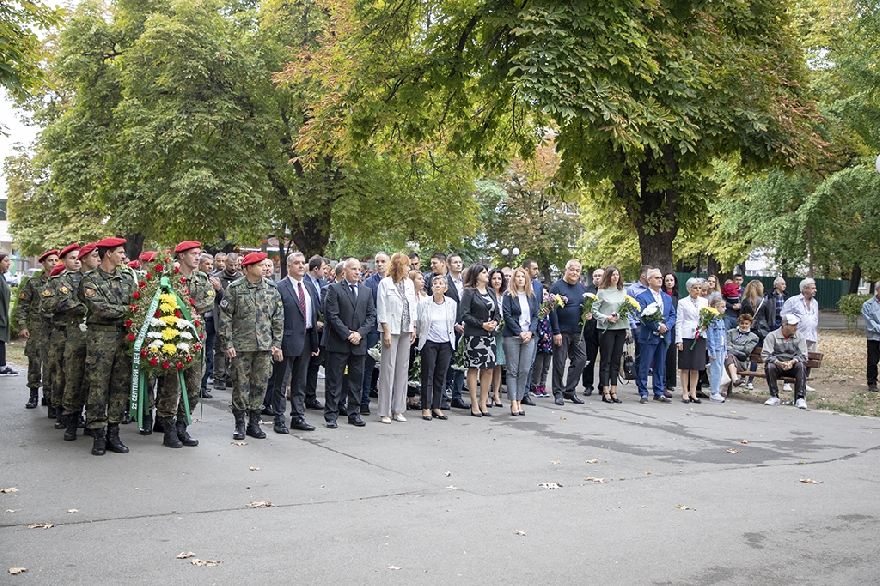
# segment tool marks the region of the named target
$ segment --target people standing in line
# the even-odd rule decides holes
[[[376,361],[368,351],[365,357],[362,393],[360,405],[361,415],[370,415],[370,394],[374,387],[378,394],[378,380],[380,373],[376,373]],[[374,304],[378,312],[378,291],[380,282],[386,277],[390,256],[384,252],[378,252],[374,257],[375,272],[364,280],[364,284],[372,293]],[[374,347],[380,340],[380,331],[378,322],[367,335],[365,343],[368,350]],[[407,258],[406,274],[409,272],[409,259]]]
[[[804,278],[799,285],[800,295],[790,297],[785,303],[782,310],[782,314],[792,314],[798,318],[798,334],[807,340],[807,352],[818,352],[818,331],[819,305],[816,297],[817,291],[815,280],[811,278]],[[816,389],[806,384],[806,391],[812,392]],[[810,371],[808,367],[805,372],[808,380],[810,375]]]
[[[40,254],[39,261],[42,266],[42,271],[36,274],[19,287],[18,299],[15,310],[15,319],[19,328],[19,337],[26,340],[25,355],[28,359],[28,377],[27,384],[31,396],[25,407],[31,409],[37,407],[38,389],[43,388],[43,405],[49,406],[49,417],[54,418],[56,414],[50,403],[52,391],[51,378],[48,367],[48,339],[51,316],[40,311],[41,294],[47,284],[51,270],[59,262],[58,251],[53,249]],[[12,376],[10,371],[6,376]]]
[[[724,321],[719,319],[713,321],[708,328],[706,337],[710,371],[710,401],[714,403],[724,403],[725,399],[720,392],[720,383],[725,367],[727,340],[726,336],[727,330]],[[723,312],[725,308],[725,303],[723,299],[717,299],[714,307],[718,312]],[[701,403],[699,399],[687,401],[683,395],[682,402]]]
[[[671,343],[667,349],[666,358],[666,387],[664,391],[669,397],[676,387],[677,373],[677,347]],[[676,308],[680,299],[679,285],[677,276],[672,272],[664,274],[664,279],[663,292],[672,297],[673,304]],[[675,326],[672,328],[671,339],[675,341],[676,333]]]
[[[620,318],[619,309],[624,301],[625,295],[622,281],[619,270],[616,266],[612,265],[604,269],[603,276],[597,288],[597,300],[593,302],[592,312],[596,319],[599,338],[601,359],[599,371],[599,382],[602,389],[602,400],[606,403],[622,403],[617,394],[617,383],[624,343],[631,335],[629,320]]]
[[[421,357],[421,397],[422,419],[428,421],[435,419],[448,420],[441,407],[447,372],[454,353],[457,339],[455,328],[457,317],[457,304],[453,299],[445,295],[448,284],[445,279],[435,279],[432,283],[432,297],[417,304],[417,323],[416,328],[419,333],[418,345]],[[417,271],[410,271],[411,274],[422,275]]]
[[[708,306],[708,302],[700,295],[702,288],[702,280],[696,277],[688,279],[686,286],[689,295],[680,299],[678,303],[675,340],[678,351],[678,360],[682,390],[682,401],[686,399],[700,401],[697,397],[697,385],[700,375],[700,370],[705,371],[706,359],[706,341],[704,332],[700,330],[700,310]]]
[[[768,301],[772,302],[775,309],[775,325],[774,329],[778,329],[782,324],[782,309],[788,297],[785,291],[786,291],[787,284],[784,278],[778,275],[774,280],[774,289],[767,294]]]
[[[496,365],[492,377],[492,393],[487,402],[488,407],[503,407],[500,397],[502,377],[502,370],[506,365],[506,356],[500,322],[498,327],[495,332],[496,352]],[[508,281],[503,272],[499,269],[494,269],[489,272],[490,288],[494,294],[498,308],[502,307],[503,298],[508,288]],[[509,393],[509,383],[508,385],[508,395]]]
[[[469,268],[461,301],[458,308],[458,320],[464,324],[462,344],[464,344],[464,360],[467,371],[467,383],[471,399],[471,416],[491,416],[488,410],[487,401],[496,359],[495,332],[500,319],[500,309],[497,304],[494,293],[489,289],[489,279],[487,267],[481,264],[474,264]],[[479,376],[480,382],[480,392],[479,403],[477,396],[477,380]]]
[[[378,389],[378,410],[381,423],[406,422],[403,412],[407,410],[407,397],[410,348],[415,342],[417,335],[417,306],[418,302],[413,281],[408,278],[409,268],[409,258],[404,253],[394,253],[391,257],[386,276],[380,281],[377,292],[376,319],[382,331],[381,336],[382,340]]]
[[[647,383],[649,368],[653,368],[653,385],[654,401],[667,403],[672,401],[664,394],[665,380],[665,354],[667,345],[671,342],[670,333],[676,321],[676,311],[672,304],[672,298],[662,292],[663,274],[659,269],[652,269],[647,273],[649,289],[635,298],[640,305],[640,311],[644,311],[651,303],[656,303],[661,311],[661,321],[652,321],[640,316],[641,323],[638,334],[641,356],[636,381],[640,396],[640,403],[646,403],[648,394]]]
[[[552,385],[556,405],[564,405],[564,397],[577,404],[583,404],[583,400],[577,396],[576,387],[581,377],[586,360],[585,343],[582,336],[583,328],[581,321],[586,288],[580,281],[582,263],[572,258],[566,263],[564,275],[551,286],[549,291],[551,295],[560,295],[566,298],[565,306],[561,307],[556,306],[551,313],[551,325],[554,345]],[[570,362],[564,384],[566,362]]]
[[[534,354],[535,338],[538,327],[538,314],[540,303],[535,296],[527,271],[522,268],[517,268],[502,299],[502,310],[503,322],[502,341],[507,359],[507,384],[511,415],[518,416],[526,415],[521,405],[521,401],[528,392],[530,381],[528,376]]]
[[[584,334],[586,358],[586,362],[582,376],[582,382],[584,387],[583,396],[591,396],[594,390],[595,373],[597,370],[597,366],[596,362],[599,351],[599,332],[597,328],[597,318],[593,314],[593,318],[587,321],[584,326]],[[601,282],[604,275],[604,269],[598,268],[592,272],[592,283],[586,286],[586,291],[588,294],[597,295],[598,291],[598,287]],[[600,383],[599,390],[604,396],[603,386]]]
[[[878,380],[878,362],[880,362],[880,282],[874,283],[874,295],[862,304],[861,312],[865,319],[867,343],[867,370],[866,368],[868,392],[878,392],[877,382]]]

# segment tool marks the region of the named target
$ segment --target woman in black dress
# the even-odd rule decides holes
[[[676,385],[677,348],[671,344],[667,349],[665,391],[673,392]],[[673,301],[673,307],[677,308],[680,297],[679,288],[677,276],[671,272],[664,275],[664,279],[662,288],[662,292],[671,296]],[[671,339],[675,340],[676,334],[674,325],[671,332]]]
[[[467,371],[467,384],[471,399],[471,416],[490,416],[487,406],[487,400],[492,380],[492,376],[496,363],[496,346],[495,333],[500,317],[500,310],[493,291],[488,288],[489,280],[487,267],[481,264],[474,264],[468,269],[458,310],[458,320],[464,324],[462,343],[464,346],[464,360]],[[477,400],[477,381],[479,373],[481,391],[478,405]]]

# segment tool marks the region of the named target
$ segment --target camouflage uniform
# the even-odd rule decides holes
[[[79,299],[87,308],[86,361],[86,376],[88,391],[86,416],[88,429],[104,429],[107,425],[116,426],[123,420],[129,395],[131,372],[131,358],[125,338],[126,330],[124,323],[125,312],[137,287],[137,283],[131,271],[119,269],[110,274],[99,267],[83,275],[78,292]]]
[[[271,346],[280,348],[283,331],[283,307],[281,297],[274,283],[264,278],[258,284],[251,283],[244,277],[230,283],[220,304],[220,324],[217,331],[219,347],[224,351],[232,346],[237,356],[229,361],[231,376],[233,380],[232,405],[234,412],[247,411],[258,416],[271,369]]]
[[[41,292],[39,308],[42,314],[51,316],[48,327],[47,356],[45,367],[51,381],[51,405],[55,407],[57,421],[56,428],[60,429],[63,425],[63,397],[65,382],[65,367],[63,359],[66,337],[67,319],[61,314],[55,314],[61,280],[63,273],[51,276]]]
[[[55,315],[56,319],[60,317],[66,322],[66,337],[63,356],[65,379],[62,403],[68,429],[71,430],[71,419],[78,419],[86,402],[88,394],[84,378],[86,354],[86,332],[84,321],[87,307],[79,300],[78,291],[83,275],[81,271],[64,272],[60,279],[56,290]]]
[[[200,271],[195,271],[191,277],[178,277],[183,287],[174,287],[178,290],[182,288],[188,291],[188,295],[181,295],[182,300],[187,304],[190,297],[194,300],[195,305],[189,305],[190,310],[195,310],[192,316],[194,320],[213,308],[214,298],[214,290],[206,274]],[[179,421],[185,421],[186,417],[183,401],[178,401],[181,395],[178,375],[161,377],[157,393],[156,404],[158,417],[177,417]],[[204,366],[204,352],[201,352],[190,367],[183,373],[191,414],[198,403],[200,384]],[[204,345],[204,340],[198,341]]]
[[[44,271],[34,275],[21,287],[15,311],[15,316],[19,329],[28,329],[31,337],[26,341],[25,354],[29,358],[27,387],[31,389],[33,395],[41,385],[44,390],[44,402],[51,396],[51,379],[47,369],[43,367],[47,360],[47,347],[49,320],[51,316],[44,314],[40,311],[40,303],[42,294],[48,281],[48,274]]]

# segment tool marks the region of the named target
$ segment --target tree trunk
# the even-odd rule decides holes
[[[145,240],[145,235],[137,233],[139,234],[126,234],[124,237],[126,241],[124,248],[126,254],[130,260],[138,259],[143,249],[143,245]]]
[[[862,271],[859,263],[855,263],[852,271],[850,280],[848,294],[857,294],[859,285],[862,277]]]

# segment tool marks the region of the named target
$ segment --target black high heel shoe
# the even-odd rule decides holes
[[[616,392],[612,392],[611,394],[610,392],[611,401],[614,403],[618,404],[622,403],[622,399],[621,401],[617,396]]]
[[[609,404],[613,404],[614,401],[611,398],[611,397],[610,393],[603,392],[602,401],[605,403]]]
[[[488,412],[481,412],[481,415],[484,417],[491,417],[492,415],[491,413],[487,411]]]
[[[484,415],[480,412],[476,412],[471,411],[470,415],[476,417],[481,417]]]
[[[501,400],[494,400],[493,398],[493,406],[496,407],[503,407],[503,404],[499,401]]]

